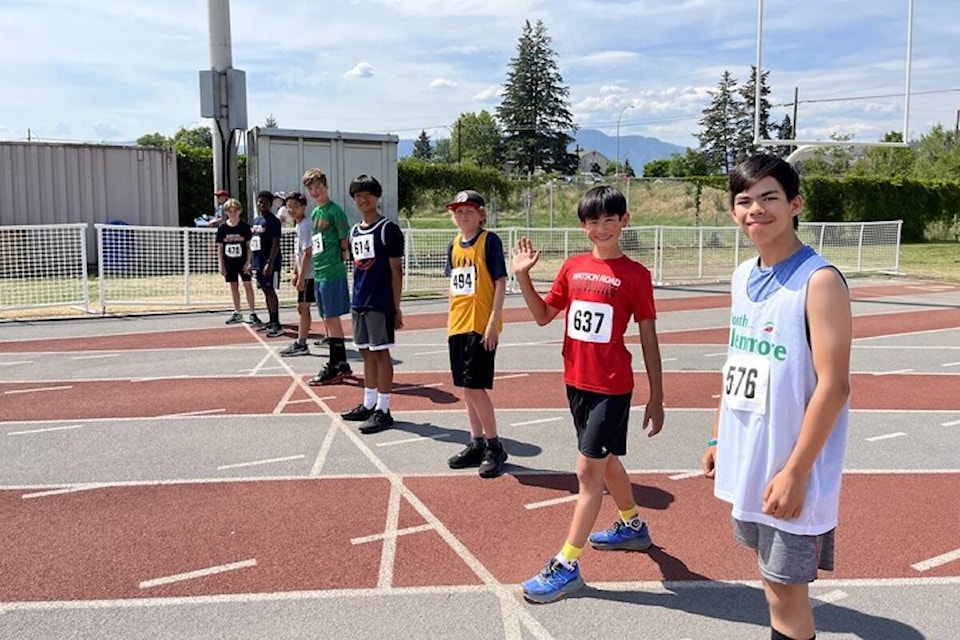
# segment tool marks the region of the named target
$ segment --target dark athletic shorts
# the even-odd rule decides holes
[[[590,458],[602,459],[610,454],[621,456],[626,454],[627,431],[632,393],[613,395],[601,394],[583,390],[567,385],[567,396],[576,429],[580,453]]]
[[[496,350],[489,351],[484,348],[482,335],[474,332],[448,336],[449,357],[454,386],[473,389],[493,389],[494,366]]]

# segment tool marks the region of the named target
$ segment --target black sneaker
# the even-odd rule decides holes
[[[374,409],[368,409],[362,403],[353,408],[340,414],[342,419],[349,421],[356,421],[363,422],[370,418],[374,412]]]
[[[234,312],[226,321],[225,324],[230,325],[243,323],[243,318],[242,314],[238,312]]]
[[[359,430],[361,434],[373,434],[387,429],[393,425],[394,421],[389,411],[385,412],[376,408],[370,417],[360,425]]]
[[[328,344],[329,344],[329,340],[326,336],[322,336],[321,338],[316,340],[314,343],[315,346],[322,346]]]
[[[271,338],[283,336],[285,332],[283,326],[278,323],[269,326],[266,330],[265,335],[267,338]]]
[[[340,365],[333,365],[328,361],[318,374],[307,383],[311,386],[317,386],[333,384],[340,382],[349,374],[349,366],[347,366],[347,373],[344,373]]]
[[[464,449],[448,459],[448,466],[452,469],[460,469],[479,466],[484,458],[484,454],[487,449],[485,442],[479,446],[472,440]]]
[[[483,478],[493,478],[502,474],[504,470],[504,465],[509,456],[502,447],[494,448],[488,447],[484,453],[481,463],[479,465],[479,476]]]
[[[304,343],[295,342],[287,348],[281,351],[280,354],[283,357],[288,357],[310,355],[309,347]]]
[[[252,325],[258,328],[264,325],[262,321],[257,315],[256,313],[251,313],[247,319],[248,324]]]

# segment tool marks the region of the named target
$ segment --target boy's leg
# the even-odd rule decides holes
[[[580,453],[578,457],[577,468],[579,491],[573,519],[569,528],[566,543],[572,547],[581,551],[586,543],[591,530],[597,519],[602,505],[605,473],[607,459],[590,458]],[[577,558],[567,558],[572,561]]]
[[[347,361],[343,325],[340,317],[349,312],[349,293],[346,280],[336,280],[320,283],[317,288],[319,295],[318,304],[323,310],[322,314],[327,342],[329,346],[329,363],[339,372],[345,374],[353,374]]]
[[[774,631],[791,640],[807,640],[815,637],[815,629],[814,618],[809,598],[809,584],[784,584],[771,581],[761,576],[770,613],[771,627]]]
[[[498,436],[495,412],[490,396],[485,389],[478,389],[464,388],[464,399],[468,414],[471,437],[476,438],[485,436],[489,440]]]
[[[230,284],[231,294],[234,312],[236,313],[240,313],[240,304],[239,285],[237,281],[233,281],[228,284]]]
[[[308,337],[312,319],[311,316],[311,302],[306,301],[298,303],[298,312],[299,316],[298,321],[298,342],[305,344]]]
[[[251,280],[243,280],[243,284],[245,291],[246,299],[247,303],[250,313],[255,313],[255,295],[252,284]]]

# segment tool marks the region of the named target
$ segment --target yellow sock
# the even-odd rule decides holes
[[[638,510],[636,506],[634,506],[628,510],[619,510],[619,514],[621,519],[624,523],[628,524],[635,519],[639,517]]]
[[[560,553],[563,559],[568,565],[574,563],[579,558],[583,551],[583,547],[579,548],[572,545],[568,542],[565,542]]]

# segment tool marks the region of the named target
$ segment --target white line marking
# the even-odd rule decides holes
[[[75,360],[88,360],[101,359],[114,358],[119,356],[121,354],[113,353],[111,354],[103,354],[80,356],[73,356],[72,359]]]
[[[145,589],[165,585],[227,572],[256,566],[256,559],[251,559],[242,561],[173,575],[139,582],[139,589]]]
[[[441,383],[421,384],[413,384],[398,386],[393,387],[392,392],[396,392],[410,390],[419,389],[434,388],[438,387],[443,386],[444,383],[440,382]]]
[[[511,374],[496,376],[495,375],[494,380],[502,380],[529,377],[529,373],[520,373],[516,374]]]
[[[419,526],[402,529],[397,530],[395,535],[398,536],[408,535],[422,532],[435,530],[433,526],[429,524],[419,525]],[[383,540],[387,536],[384,534],[376,534],[368,536],[353,538],[350,541],[352,545],[356,545]]]
[[[879,376],[894,375],[909,373],[915,371],[911,367],[906,369],[895,370],[880,372],[873,372],[872,375],[879,377]]]
[[[0,366],[12,366],[24,364],[30,364],[34,362],[35,361],[12,361],[8,362],[0,362]]]
[[[728,355],[728,353],[726,352],[718,352],[720,353],[715,353],[705,354],[704,358],[705,357],[708,358],[712,358],[724,356]]]
[[[722,396],[719,394],[714,394],[710,396],[712,397],[710,398],[714,399],[718,399]]]
[[[130,379],[129,382],[133,383],[146,382],[166,380],[179,379],[185,379],[190,377],[189,374],[181,374],[183,375],[163,376],[150,377],[136,378]]]
[[[67,487],[45,491],[30,493],[21,494],[21,499],[28,499],[53,496],[92,490],[108,486],[110,485],[74,485],[76,486]]]
[[[399,484],[391,483],[391,487],[385,523],[383,544],[381,548],[381,559],[378,580],[378,588],[391,588],[395,563],[398,524],[401,502],[401,492]]]
[[[439,434],[435,436],[419,436],[406,439],[379,443],[375,446],[382,447],[391,446],[411,443],[431,441],[440,439],[449,438],[451,434]]]
[[[220,408],[218,409],[201,410],[189,412],[170,414],[165,414],[158,417],[168,418],[185,417],[205,415],[208,415],[226,412],[226,408]]]
[[[223,470],[235,468],[241,468],[257,466],[280,462],[296,460],[305,458],[304,454],[267,459],[249,462],[223,465],[217,467],[218,470]]]
[[[877,436],[866,438],[866,441],[873,442],[902,437],[906,436],[907,434],[903,432],[895,432],[893,433]]]
[[[826,604],[830,604],[849,597],[849,594],[841,590],[834,590],[811,598],[811,603],[812,609]]]
[[[287,402],[288,407],[290,405],[306,403],[314,403],[318,400],[327,400],[336,399],[338,396],[324,396],[326,397],[300,399],[298,400],[292,400]]]
[[[925,571],[960,559],[960,549],[955,550],[915,564],[911,565],[912,568],[918,571]]]
[[[561,498],[558,498],[531,503],[524,505],[525,509],[530,510],[538,509],[576,501],[578,498],[578,494],[572,494],[574,495],[565,496]]]
[[[436,355],[439,354],[446,354],[450,351],[445,349],[446,350],[427,351],[421,352],[417,352],[412,355],[416,356]]]
[[[960,425],[960,420],[954,420],[956,421],[944,422],[946,423],[941,423],[941,426],[943,426],[947,427]]]
[[[284,394],[272,411],[273,416],[281,414],[292,396],[299,386],[298,381],[295,379],[292,380]]]
[[[960,365],[960,361],[955,362],[945,363],[940,366],[944,367],[951,367]]]
[[[6,394],[18,394],[38,392],[43,392],[59,390],[65,390],[73,388],[73,385],[66,385],[62,386],[39,388],[34,388],[22,389],[10,390],[3,392]]]
[[[661,358],[661,363],[664,362],[670,362],[677,361],[677,358]]]
[[[7,436],[35,434],[79,429],[85,425],[80,424],[78,425],[72,425],[56,427],[44,428],[29,430],[7,432]]]
[[[690,471],[682,473],[679,473],[668,476],[668,479],[677,481],[692,478],[698,477],[703,475],[702,471],[696,470],[698,471]]]
[[[524,426],[560,421],[565,419],[562,415],[557,417],[547,418],[535,420],[519,422],[510,424],[510,426],[516,427],[517,426]]]

